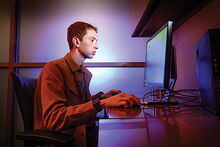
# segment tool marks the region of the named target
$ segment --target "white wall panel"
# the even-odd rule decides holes
[[[59,58],[65,55],[69,51],[66,39],[66,30],[70,24],[76,21],[85,21],[90,23],[99,28],[98,35],[100,48],[93,60],[88,60],[88,62],[143,62],[145,53],[145,44],[146,38],[130,38],[133,31],[131,25],[131,1],[129,0],[79,0],[64,0],[66,1],[58,0],[49,1],[39,0],[21,0],[21,15],[20,48],[20,62],[45,62]]]

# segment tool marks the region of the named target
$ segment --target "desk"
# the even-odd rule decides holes
[[[201,147],[220,146],[220,117],[214,115],[199,108],[171,106],[150,106],[152,107],[132,108],[127,109],[119,108],[110,108],[106,110],[109,116],[109,119],[100,119],[99,124],[99,147],[115,147],[119,146],[134,147],[148,147],[169,147],[173,146],[184,147]]]

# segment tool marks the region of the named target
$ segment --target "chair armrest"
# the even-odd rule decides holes
[[[71,136],[57,132],[48,130],[34,129],[36,130],[30,130],[22,132],[16,135],[16,138],[20,140],[30,141],[31,142],[35,142],[37,144],[65,144],[65,145],[70,143],[74,141],[74,140],[73,136]]]

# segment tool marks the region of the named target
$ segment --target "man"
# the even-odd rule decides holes
[[[107,107],[131,107],[135,104],[141,105],[139,99],[133,95],[122,93],[118,90],[113,90],[107,93],[102,93],[94,97],[91,96],[89,90],[89,85],[92,75],[83,64],[86,58],[93,58],[98,48],[97,37],[97,28],[85,22],[74,22],[68,29],[67,39],[70,47],[70,52],[65,57],[48,63],[44,67],[39,77],[35,95],[34,118],[34,129],[47,129],[59,131],[68,134],[72,134],[75,139],[73,146],[79,146],[81,147],[86,146],[86,124],[94,120],[95,120],[97,112]],[[104,100],[99,100],[100,97]]]

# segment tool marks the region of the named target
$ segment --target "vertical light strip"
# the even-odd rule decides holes
[[[11,1],[10,22],[10,33],[9,50],[9,54],[8,79],[8,88],[7,107],[7,112],[6,125],[7,123],[6,130],[6,146],[13,146],[14,130],[14,101],[13,90],[12,79],[10,74],[13,70],[14,72],[13,64],[15,60],[15,52],[17,45],[17,32],[18,14],[18,8],[19,0],[9,0]]]

